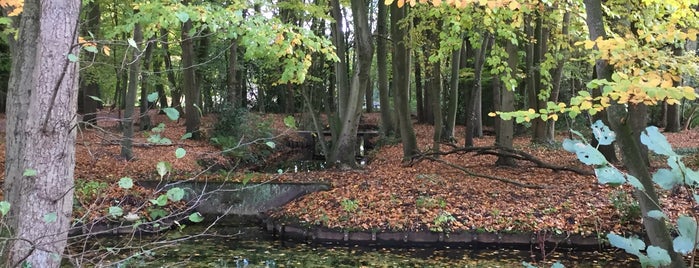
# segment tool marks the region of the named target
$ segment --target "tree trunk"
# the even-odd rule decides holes
[[[148,100],[149,89],[150,87],[150,82],[148,78],[150,74],[151,65],[153,51],[155,43],[155,39],[151,39],[147,42],[145,51],[143,55],[143,70],[141,73],[141,84],[140,105],[139,128],[142,130],[147,130],[151,129],[151,122],[150,117],[148,113],[151,107],[151,105]]]
[[[504,120],[496,116],[496,136],[495,145],[504,148],[513,149],[514,124],[512,120]],[[514,111],[515,89],[506,87],[506,82],[501,80],[500,87],[494,90],[499,90],[499,110],[505,112]],[[516,77],[518,59],[518,47],[512,43],[508,41],[506,45],[506,49],[508,56],[508,60],[507,60],[510,73],[509,77]],[[496,160],[496,165],[501,166],[514,166],[515,162],[513,158],[502,155]]]
[[[531,69],[528,70],[529,78],[528,80],[530,84],[528,95],[529,103],[529,107],[537,111],[542,107],[543,102],[539,96],[543,88],[541,80],[541,63],[546,50],[546,30],[543,24],[543,14],[539,13],[534,14],[536,20],[533,35],[533,36],[537,43],[529,45],[532,46],[528,52],[532,54],[531,58],[532,62]],[[538,143],[550,143],[546,139],[546,122],[540,118],[531,119],[532,137],[532,141]]]
[[[69,61],[66,55],[79,53],[77,42],[80,1],[51,1],[25,0],[17,34],[10,42],[12,61],[6,112],[7,120],[4,192],[4,200],[12,204],[5,221],[13,239],[7,240],[2,262],[9,267],[59,267],[66,244],[73,205],[73,183],[75,161],[76,115],[78,88],[78,63]]]
[[[140,60],[139,58],[140,52],[138,48],[132,48],[133,52],[131,62],[129,68],[128,85],[126,95],[124,101],[125,105],[123,123],[123,135],[121,143],[121,157],[127,160],[134,159],[133,151],[134,117],[136,97],[136,93],[139,81],[140,69]],[[137,44],[141,44],[143,40],[143,36],[140,24],[136,23],[134,27],[134,32],[133,39]]]
[[[452,143],[455,143],[455,133],[456,120],[458,105],[460,71],[461,51],[465,49],[465,45],[463,41],[460,49],[456,49],[452,52],[451,61],[451,70],[450,85],[448,94],[446,119],[444,123],[444,130],[442,134],[442,140]]]
[[[556,67],[551,71],[552,80],[551,83],[552,84],[551,91],[548,101],[552,102],[557,103],[558,101],[563,75],[563,70],[565,63],[567,60],[567,51],[561,51],[560,48],[557,52],[564,55],[557,63]],[[561,39],[559,42],[564,43],[568,43],[569,28],[570,20],[570,12],[566,11],[563,16],[562,20]],[[555,125],[556,121],[552,120],[548,120],[547,123],[546,140],[551,142],[555,141]],[[564,8],[568,8],[565,5]],[[556,46],[559,47],[564,47],[562,46]]]
[[[598,0],[586,0],[585,4],[587,12],[596,12],[592,14],[588,13],[587,21],[588,29],[590,36],[590,40],[595,40],[599,37],[606,38],[606,34],[603,21],[603,15],[601,7],[595,7],[592,9],[588,9],[591,5],[596,6],[597,4],[602,5]],[[597,60],[595,63],[594,73],[595,78],[611,80],[611,78],[613,71],[606,61],[602,60]],[[598,146],[598,150],[602,153],[609,162],[615,163],[619,161],[616,156],[615,147],[614,143],[610,145],[602,145]],[[593,121],[602,120],[606,125],[610,125],[609,119],[607,115],[607,111],[605,110],[599,112],[593,116]],[[601,96],[601,89],[597,88],[592,90],[593,97]],[[597,142],[593,136],[591,144],[597,147]]]
[[[637,190],[635,194],[641,208],[644,226],[651,244],[665,249],[671,257],[672,262],[668,267],[686,267],[682,256],[673,250],[672,240],[664,219],[656,219],[652,217],[647,217],[647,213],[652,210],[659,210],[659,202],[650,173],[647,166],[642,161],[640,147],[634,136],[640,133],[633,133],[632,128],[624,118],[639,116],[646,116],[637,114],[627,114],[626,109],[624,105],[614,104],[607,108],[611,127],[616,132],[617,140],[620,144],[622,154],[624,163],[630,174],[636,177],[643,185],[645,191]],[[591,40],[595,40],[599,36],[604,36],[604,25],[602,7],[600,0],[584,0],[587,16],[587,22]],[[605,60],[597,60],[596,65],[598,77],[603,79],[607,77],[606,74],[611,73],[611,68]]]
[[[167,97],[163,83],[159,82],[155,85],[155,89],[157,93],[158,91],[158,102],[160,106],[161,109],[169,107]],[[157,80],[162,82],[161,78],[161,69],[162,65],[161,58],[159,57],[154,57],[153,66],[153,73],[158,77]]]
[[[171,101],[171,107],[177,108],[180,112],[182,111],[181,102],[181,90],[177,85],[177,81],[176,81],[169,48],[169,33],[165,28],[161,28],[160,32],[162,43],[161,42],[164,52],[164,59],[167,77],[169,84],[170,91],[172,100]]]
[[[362,110],[361,105],[363,94],[369,86],[369,82],[373,53],[373,43],[371,37],[371,31],[368,20],[368,3],[364,0],[351,0],[352,15],[354,26],[357,60],[348,92],[344,94],[340,91],[340,95],[346,95],[347,99],[339,105],[340,117],[340,131],[335,143],[330,154],[330,162],[339,164],[343,166],[352,168],[356,167],[356,160],[357,130]]]
[[[443,121],[442,111],[441,106],[442,105],[441,100],[442,83],[441,74],[441,62],[437,61],[430,66],[430,88],[429,92],[431,105],[433,113],[433,123],[434,127],[433,142],[432,151],[439,152],[440,148],[440,143],[442,139]]]
[[[228,52],[227,83],[227,91],[226,100],[227,104],[230,108],[235,109],[239,107],[240,103],[239,98],[242,96],[238,96],[238,56],[238,39],[230,39],[231,44]]]
[[[199,129],[200,123],[200,90],[196,78],[196,67],[194,64],[196,55],[195,54],[193,42],[193,37],[189,35],[189,32],[192,28],[192,21],[188,20],[182,24],[181,33],[182,38],[180,43],[182,51],[183,85],[183,90],[185,94],[185,108],[186,132],[192,134],[191,138],[195,140],[201,138],[201,134]],[[183,4],[188,5],[190,1],[183,1]]]
[[[384,135],[389,136],[393,136],[395,131],[393,119],[393,114],[390,101],[387,64],[388,53],[386,41],[388,37],[387,21],[388,15],[386,5],[378,5],[377,26],[378,37],[376,39],[377,74],[381,119],[381,124]]]
[[[466,132],[465,139],[465,147],[472,147],[474,144],[474,136],[478,136],[478,132],[480,128],[479,123],[479,117],[480,113],[478,111],[480,107],[481,98],[480,97],[480,92],[482,89],[482,71],[485,61],[487,51],[493,39],[492,35],[486,32],[483,36],[480,48],[479,47],[474,58],[474,83],[473,87],[470,91],[467,104]]]
[[[430,116],[428,115],[430,112],[425,104],[426,103],[430,103],[425,99],[429,99],[428,98],[427,94],[424,94],[425,89],[422,76],[421,59],[416,51],[415,53],[414,62],[415,91],[416,103],[417,123],[425,123],[430,121]]]
[[[393,41],[393,50],[392,59],[393,71],[394,101],[396,108],[401,139],[403,146],[403,160],[410,160],[417,152],[417,145],[416,138],[410,116],[409,100],[410,88],[410,50],[406,43],[407,35],[406,33],[407,29],[401,29],[398,24],[400,20],[407,17],[408,7],[399,8],[396,2],[390,6],[391,16],[390,22],[391,28],[391,37]]]
[[[97,108],[101,107],[101,103],[93,99],[92,96],[97,97],[101,97],[99,80],[87,69],[82,69],[80,77],[80,89],[78,111],[83,114],[82,121],[88,123],[88,126],[96,123]],[[86,27],[81,31],[83,36],[88,36],[88,32],[92,33],[95,38],[99,36],[99,30],[101,12],[100,11],[99,3],[95,1],[86,4],[87,13],[84,24]],[[87,60],[94,61],[98,53],[93,53],[85,51]]]

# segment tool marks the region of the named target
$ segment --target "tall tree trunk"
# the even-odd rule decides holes
[[[423,81],[422,72],[422,62],[420,57],[417,52],[413,52],[415,53],[414,62],[415,91],[416,103],[417,123],[424,123],[429,122],[429,113],[428,108],[424,103],[430,103],[425,99],[429,99],[428,98],[427,94],[424,94],[425,88]]]
[[[53,1],[25,0],[23,10],[16,35],[10,35],[10,44],[12,59],[6,107],[7,122],[4,188],[4,200],[11,204],[11,209],[5,219],[12,237],[5,242],[2,263],[8,267],[59,267],[66,244],[73,206],[73,183],[75,162],[76,112],[78,89],[78,62],[71,62],[66,56],[70,54],[76,55],[80,52],[77,44],[79,12],[82,3],[76,0]]]
[[[200,91],[196,77],[195,54],[193,42],[193,37],[189,35],[189,32],[192,28],[192,20],[182,23],[181,34],[181,41],[180,43],[182,51],[183,85],[185,96],[185,108],[186,132],[191,134],[192,139],[201,139],[201,134],[199,129],[200,123]],[[187,5],[190,1],[184,1],[183,4]]]
[[[640,134],[633,132],[632,127],[627,120],[622,119],[637,116],[646,116],[637,114],[627,114],[627,110],[624,105],[614,104],[608,108],[609,123],[616,133],[617,139],[620,145],[624,163],[630,174],[639,179],[645,189],[644,191],[636,190],[635,195],[638,201],[644,217],[643,223],[647,234],[651,244],[659,247],[665,249],[671,257],[672,263],[668,267],[686,267],[682,256],[673,250],[672,239],[665,223],[665,219],[656,219],[652,217],[646,217],[647,213],[652,210],[660,210],[658,197],[656,193],[648,167],[643,163],[640,147],[633,135]],[[602,6],[600,0],[584,0],[587,16],[587,23],[590,34],[590,39],[595,40],[598,36],[605,36]],[[597,60],[596,66],[598,78],[602,79],[606,79],[611,75],[612,69],[605,60]]]
[[[401,139],[403,146],[403,160],[410,160],[417,152],[417,145],[416,138],[410,116],[409,100],[410,90],[410,50],[406,43],[407,36],[406,29],[399,28],[399,21],[407,17],[408,7],[399,8],[395,2],[390,8],[391,16],[390,20],[391,30],[391,37],[393,41],[393,51],[392,58],[393,72],[394,100]]]
[[[541,75],[541,63],[546,52],[546,26],[543,25],[544,14],[539,13],[535,13],[535,25],[533,33],[534,40],[536,40],[536,43],[530,45],[532,46],[528,52],[532,54],[531,58],[532,62],[531,69],[528,70],[530,85],[528,95],[529,103],[529,107],[537,111],[541,108],[544,103],[540,96],[543,89],[543,85]],[[546,122],[540,118],[536,118],[531,121],[533,131],[532,134],[532,141],[539,143],[550,143],[546,139]]]
[[[239,89],[238,88],[238,39],[230,39],[231,44],[228,52],[227,81],[227,90],[226,101],[228,106],[233,109],[239,107],[240,103],[238,93]]]
[[[455,143],[455,130],[458,105],[459,87],[460,73],[461,51],[465,49],[465,42],[462,42],[461,48],[453,51],[451,58],[451,70],[450,85],[448,94],[446,119],[444,123],[444,130],[442,134],[442,140],[452,143]]]
[[[127,160],[131,160],[134,156],[133,153],[134,117],[136,98],[136,94],[139,81],[140,71],[140,66],[141,62],[139,58],[141,52],[140,52],[138,48],[133,48],[132,58],[130,62],[127,92],[124,101],[125,105],[123,123],[123,135],[121,143],[121,157]],[[143,35],[141,25],[137,23],[134,27],[134,32],[133,39],[137,44],[141,44],[143,41]]]
[[[548,101],[554,102],[554,103],[558,102],[559,95],[563,76],[563,70],[567,57],[568,51],[560,51],[559,49],[558,53],[563,53],[563,56],[558,61],[556,66],[551,72],[552,80],[551,82],[552,86],[550,95]],[[562,20],[561,37],[560,43],[568,43],[569,28],[570,20],[570,12],[566,11],[563,16]],[[548,120],[547,123],[546,140],[551,141],[551,142],[555,141],[555,125],[556,121],[552,120]],[[567,7],[564,3],[564,8],[568,8]]]
[[[514,126],[512,120],[504,120],[500,118],[496,118],[496,136],[495,145],[504,148],[512,149],[513,147]],[[499,110],[505,112],[514,111],[515,88],[506,88],[507,82],[502,80],[499,88],[495,89],[499,91]],[[511,42],[507,41],[505,49],[506,49],[508,56],[508,66],[510,70],[510,74],[509,77],[516,78],[518,59],[518,47]],[[504,166],[514,166],[515,162],[514,159],[504,155],[499,155],[495,165]]]
[[[393,114],[390,99],[389,91],[387,58],[389,57],[388,53],[387,44],[388,33],[387,24],[388,14],[386,5],[378,5],[377,28],[378,37],[376,38],[377,76],[378,76],[377,81],[378,85],[382,130],[386,136],[393,136],[395,131],[395,125],[393,121]]]
[[[466,132],[465,141],[465,147],[472,147],[474,144],[474,136],[478,136],[480,114],[479,111],[481,99],[480,96],[480,92],[482,89],[482,71],[488,49],[493,39],[492,35],[487,32],[483,34],[483,39],[480,48],[478,48],[474,58],[474,85],[470,92],[467,104]]]
[[[682,130],[681,119],[681,104],[675,104],[671,105],[667,104],[667,114],[666,112],[667,119],[665,129],[664,127],[665,132],[679,132]],[[674,56],[682,56],[684,53],[684,47],[676,47],[674,50]],[[674,81],[672,86],[681,86],[681,81]]]
[[[150,117],[148,113],[151,105],[148,100],[149,89],[150,87],[150,82],[148,78],[150,74],[151,70],[151,65],[153,50],[155,45],[154,40],[155,39],[151,39],[147,42],[145,51],[143,55],[143,70],[141,73],[141,82],[140,107],[139,126],[141,130],[147,130],[151,129],[151,122]]]
[[[340,133],[331,151],[329,159],[331,163],[338,163],[343,166],[352,167],[356,167],[356,160],[355,160],[357,140],[357,130],[362,110],[361,107],[361,101],[364,93],[369,85],[369,80],[373,55],[373,42],[371,38],[371,31],[368,20],[368,3],[364,0],[351,0],[352,17],[354,24],[355,40],[357,56],[357,63],[355,67],[347,94],[339,93],[347,96],[346,102],[339,104],[340,118]]]
[[[169,48],[169,33],[166,29],[162,28],[160,31],[160,36],[161,42],[164,52],[164,59],[167,77],[169,84],[170,91],[172,100],[171,101],[171,106],[177,108],[181,113],[182,109],[181,104],[182,91],[178,86],[175,77],[174,69],[172,63],[171,56]]]
[[[162,82],[158,82],[155,86],[156,93],[157,91],[158,93],[158,102],[160,106],[160,108],[165,108],[169,107],[167,97],[164,86]],[[155,80],[161,81],[162,76],[161,71],[162,64],[161,60],[161,56],[159,53],[158,56],[154,57],[153,64],[153,72],[158,78]]]
[[[83,114],[82,122],[88,122],[88,125],[96,123],[97,110],[102,104],[91,97],[101,97],[99,80],[87,68],[81,71],[80,89],[78,111]],[[99,33],[100,18],[101,14],[99,4],[97,1],[93,1],[87,3],[85,8],[87,11],[83,31],[83,36],[88,36],[88,33],[92,33],[93,36],[98,37]],[[86,51],[83,52],[86,53],[86,57],[91,61],[95,60],[97,53],[93,53]]]
[[[433,143],[432,150],[435,152],[439,152],[440,148],[440,142],[442,141],[443,119],[441,105],[442,105],[441,100],[442,83],[441,74],[441,62],[437,61],[431,65],[429,73],[431,73],[430,77],[430,88],[429,95],[433,113],[434,127]]]

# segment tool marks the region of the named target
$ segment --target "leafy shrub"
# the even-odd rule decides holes
[[[218,120],[214,126],[211,141],[215,145],[220,146],[227,155],[240,159],[244,162],[251,163],[257,162],[263,159],[271,153],[272,146],[264,142],[272,136],[271,122],[263,119],[259,116],[250,112],[246,109],[242,108],[237,109],[225,108],[218,114]],[[250,146],[242,146],[248,144]]]

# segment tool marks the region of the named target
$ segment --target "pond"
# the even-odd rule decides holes
[[[451,248],[376,248],[316,245],[278,240],[260,228],[253,227],[216,228],[208,231],[209,235],[177,241],[189,234],[196,234],[202,232],[200,227],[186,227],[183,232],[171,231],[167,238],[175,241],[162,244],[153,244],[153,237],[103,237],[91,242],[106,250],[111,250],[128,245],[131,249],[161,247],[157,249],[143,251],[139,254],[125,250],[106,259],[102,258],[100,266],[119,267],[301,267],[523,267],[522,261],[535,262],[533,255],[540,254],[539,250],[482,250]],[[637,266],[632,258],[620,251],[588,252],[572,252],[557,250],[549,255],[545,263],[536,263],[540,267],[550,267],[554,261],[559,261],[567,267],[632,267]]]

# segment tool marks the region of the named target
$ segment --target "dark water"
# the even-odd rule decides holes
[[[92,252],[97,255],[101,254],[101,258],[87,258],[80,266],[121,267],[304,267],[524,267],[521,262],[526,261],[541,267],[550,267],[553,262],[559,261],[567,267],[635,267],[634,259],[618,251],[596,252],[570,252],[557,250],[546,257],[546,262],[542,262],[540,256],[532,256],[540,253],[540,250],[492,250],[407,248],[395,249],[314,245],[281,241],[275,239],[258,228],[213,229],[210,235],[181,240],[197,230],[182,232],[173,231],[165,237],[157,239],[150,237],[102,237],[92,243],[98,243],[103,252],[120,248],[119,253],[105,257],[105,253]],[[153,244],[153,241],[168,238],[171,242]]]

